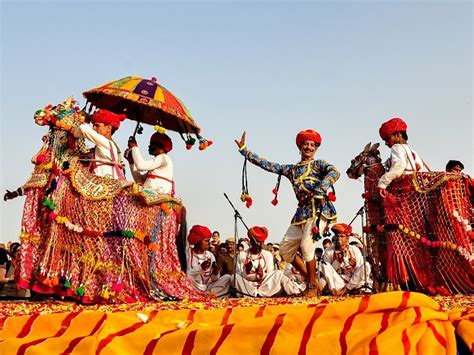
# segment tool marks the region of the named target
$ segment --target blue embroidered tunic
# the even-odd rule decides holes
[[[314,160],[296,163],[297,164],[282,164],[270,162],[243,147],[240,152],[249,162],[267,171],[284,176],[289,179],[292,184],[298,203],[298,207],[294,216],[291,222],[292,225],[299,225],[311,220],[316,219],[318,214],[318,205],[315,200],[318,199],[324,199],[321,216],[334,223],[337,216],[334,205],[326,199],[326,193],[329,187],[338,180],[340,174],[336,168],[324,160]]]

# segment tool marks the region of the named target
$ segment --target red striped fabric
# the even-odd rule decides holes
[[[316,307],[310,320],[305,328],[298,353],[300,355],[305,355],[306,353],[306,348],[311,336],[312,331],[314,324],[318,318],[322,315],[326,307],[326,305]]]
[[[261,349],[260,354],[262,355],[269,354],[272,347],[275,341],[278,331],[282,325],[283,323],[284,318],[286,314],[281,314],[277,316],[277,317],[272,328],[268,334]]]
[[[370,296],[364,296],[360,301],[358,310],[355,313],[348,317],[348,318],[345,322],[342,332],[340,334],[339,340],[341,348],[341,353],[342,355],[346,355],[348,349],[347,340],[346,338],[349,331],[355,318],[358,314],[363,313],[368,307],[370,299]]]
[[[34,314],[34,315],[30,317],[22,328],[22,329],[18,335],[17,334],[17,338],[22,338],[26,337],[29,333],[35,320],[41,315],[39,314]]]
[[[105,322],[107,318],[107,314],[104,314],[101,318],[96,324],[92,330],[88,335],[76,338],[71,341],[66,349],[62,354],[70,354],[74,349],[80,342],[82,340],[95,334],[102,326]]]
[[[149,355],[153,354],[155,348],[156,348],[158,341],[164,337],[165,336],[180,330],[180,328],[176,328],[165,332],[161,334],[158,338],[152,339],[147,345],[144,351],[144,355]],[[196,312],[196,310],[191,310],[188,314],[187,321],[192,323],[194,321],[194,317]]]
[[[115,333],[110,334],[105,338],[100,341],[98,345],[96,350],[96,354],[100,354],[100,353],[106,346],[112,342],[114,338],[123,336],[131,333],[135,331],[146,324],[145,322],[141,321],[130,326]],[[153,310],[150,314],[148,321],[149,322],[150,322],[155,318],[159,311],[157,310]]]
[[[82,311],[82,310],[77,312],[71,313],[66,316],[61,323],[61,326],[59,330],[53,336],[49,337],[41,338],[28,343],[22,344],[18,350],[17,353],[22,355],[26,353],[26,351],[29,347],[37,345],[41,343],[50,338],[59,337],[63,335],[69,327],[73,319],[79,315]]]
[[[197,328],[196,330],[191,331],[188,335],[185,342],[182,352],[183,355],[189,355],[191,354],[194,347],[195,340],[197,332]]]

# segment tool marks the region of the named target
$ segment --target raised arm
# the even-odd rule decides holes
[[[143,159],[140,151],[137,145],[136,147],[131,148],[134,164],[138,170],[142,172],[149,171],[153,170],[160,167],[164,167],[168,164],[167,163],[162,154],[158,155],[154,159],[146,161]]]
[[[107,138],[100,134],[95,131],[94,130],[90,125],[86,124],[81,124],[74,132],[74,136],[77,138],[84,138],[90,141],[99,146],[106,147],[104,148],[109,148],[110,146],[110,142]]]
[[[244,132],[240,141],[236,140],[235,141],[239,149],[240,154],[247,158],[249,162],[267,171],[277,174],[284,175],[288,177],[291,169],[291,165],[286,164],[282,164],[271,162],[265,159],[250,151],[246,147],[246,132]]]

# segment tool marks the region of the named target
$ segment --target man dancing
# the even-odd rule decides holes
[[[298,207],[289,227],[280,245],[280,254],[284,260],[293,264],[297,270],[306,276],[308,284],[307,291],[308,297],[317,295],[316,264],[314,255],[315,247],[315,242],[312,235],[315,230],[322,231],[329,222],[336,220],[336,211],[333,205],[328,199],[326,194],[328,189],[338,180],[340,174],[334,166],[323,160],[314,160],[314,156],[322,141],[320,134],[313,130],[309,129],[299,132],[296,138],[296,144],[300,152],[301,160],[295,164],[282,164],[269,162],[246,148],[246,133],[244,132],[240,141],[235,140],[241,154],[254,164],[267,171],[287,177],[292,184],[298,203]],[[300,247],[303,259],[296,255]]]

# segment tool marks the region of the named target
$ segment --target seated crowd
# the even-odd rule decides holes
[[[268,229],[256,226],[249,229],[247,237],[239,239],[237,245],[234,237],[227,238],[225,242],[221,243],[219,231],[212,232],[205,226],[196,225],[191,228],[188,238],[189,246],[187,257],[187,274],[197,289],[221,297],[229,296],[242,297],[261,297],[307,295],[306,273],[299,271],[291,264],[284,261],[279,254],[279,245],[271,243],[263,244],[268,236]],[[319,292],[331,295],[341,295],[359,290],[369,292],[373,284],[371,277],[371,267],[368,261],[364,261],[361,242],[357,240],[349,241],[353,229],[346,224],[341,223],[334,225],[331,229],[334,235],[332,239],[324,239],[323,244],[324,250],[320,248],[315,249],[317,276],[317,288]]]

